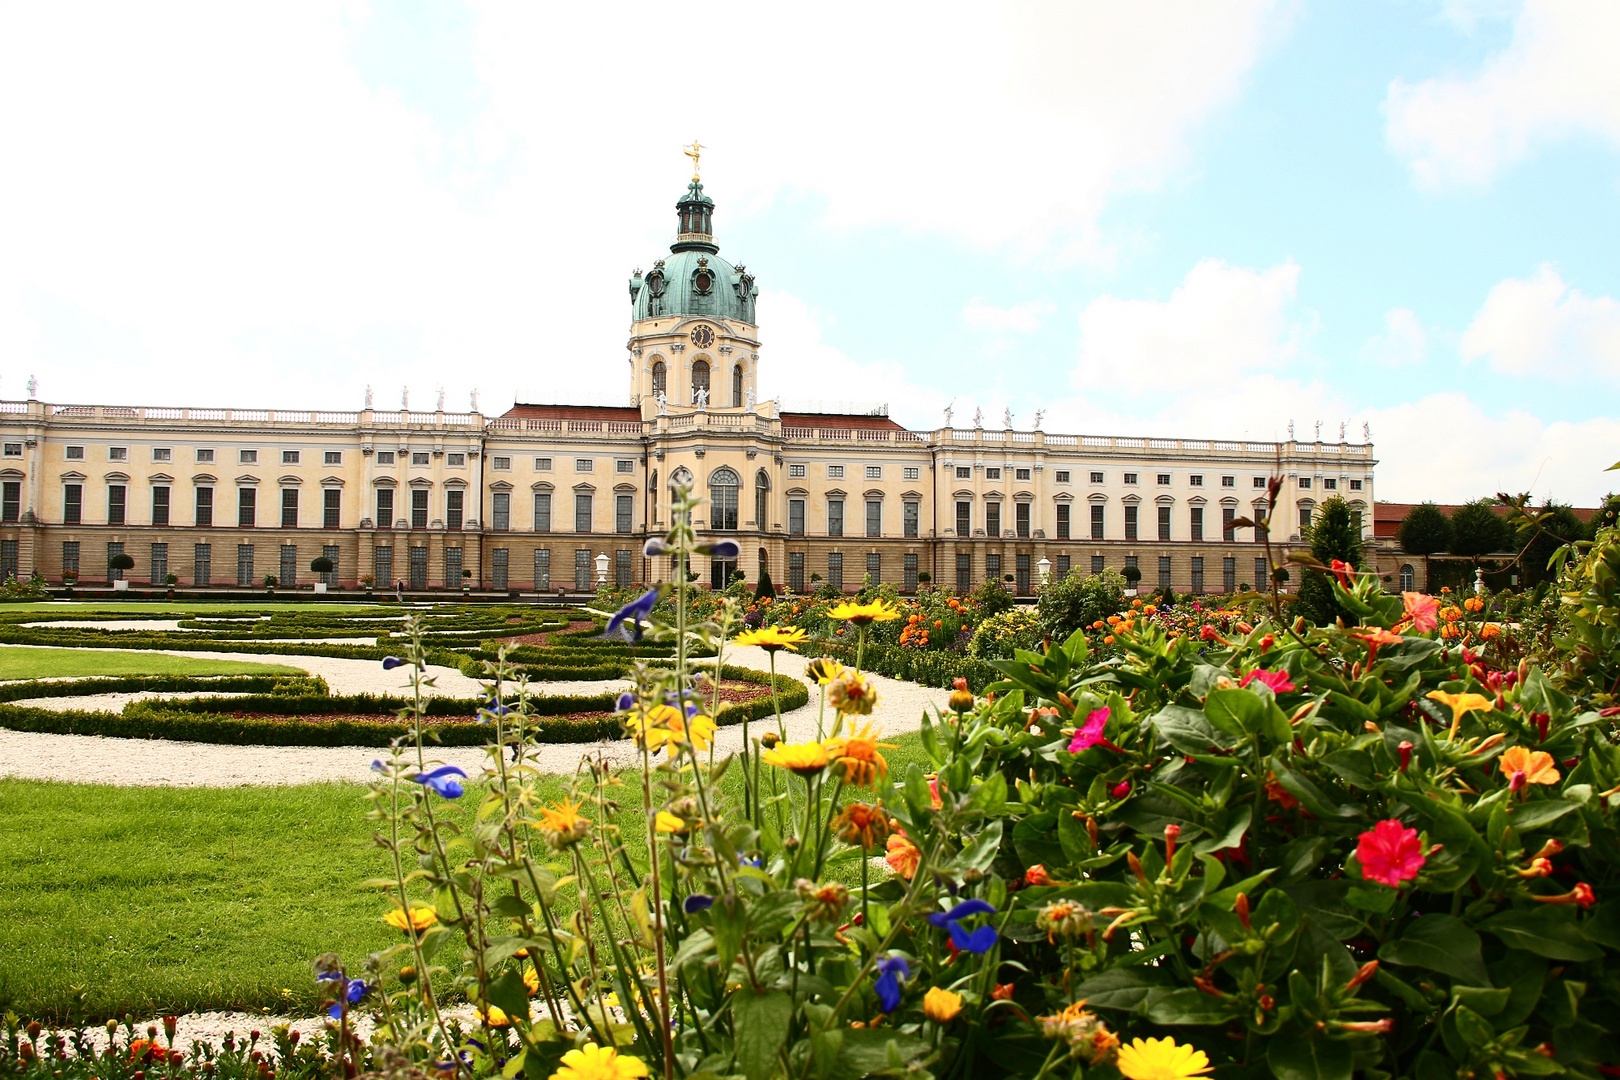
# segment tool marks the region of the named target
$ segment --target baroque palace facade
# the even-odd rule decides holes
[[[37,400],[0,402],[0,575],[161,583],[172,573],[180,588],[310,584],[313,558],[333,560],[326,584],[458,588],[511,592],[585,591],[594,587],[603,555],[609,580],[630,586],[668,578],[670,566],[641,556],[642,540],[668,528],[670,486],[690,484],[707,497],[694,526],[739,541],[740,560],[695,567],[713,584],[768,568],[777,584],[802,593],[822,581],[852,591],[869,575],[912,591],[922,575],[961,591],[1000,576],[1018,593],[1031,593],[1044,569],[1054,575],[1138,566],[1143,587],[1214,593],[1265,584],[1266,563],[1253,531],[1226,524],[1263,508],[1267,478],[1279,467],[1285,479],[1272,531],[1274,543],[1296,541],[1318,500],[1341,494],[1358,509],[1371,539],[1374,459],[1366,442],[1252,442],[1066,435],[971,426],[912,432],[881,414],[791,412],[757,398],[760,351],[754,277],[719,257],[712,229],[713,205],[696,176],[677,205],[679,230],[669,254],[631,280],[630,403],[622,407],[518,404],[501,416],[435,411],[296,411],[51,404]],[[118,552],[135,560],[126,575],[108,568]]]

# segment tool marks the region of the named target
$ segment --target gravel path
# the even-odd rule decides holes
[[[367,747],[289,747],[243,746],[50,734],[0,730],[0,775],[124,785],[206,786],[275,785],[325,781],[365,782],[379,749]],[[333,693],[401,693],[404,681],[397,671],[384,673],[377,662],[317,657],[277,656],[276,661],[300,667],[326,678]],[[880,700],[873,718],[885,735],[917,730],[925,708],[944,709],[949,692],[874,676]],[[534,762],[543,772],[571,774],[583,755],[600,753],[610,761],[629,766],[640,756],[630,739],[583,744],[549,744],[539,747]],[[784,716],[791,742],[816,737],[819,695],[813,688],[810,703]],[[437,693],[471,697],[481,691],[481,684],[448,668],[431,668],[438,679]],[[441,748],[436,756],[477,776],[487,760],[482,748]],[[765,650],[751,647],[726,651],[727,662],[762,671],[770,670]],[[742,744],[742,726],[722,728],[716,739],[717,753],[735,752]],[[806,661],[791,654],[778,654],[777,673],[802,677]],[[599,692],[610,683],[546,683],[553,693]],[[174,655],[205,657],[239,655],[186,651]],[[750,724],[752,735],[774,724],[768,719]]]

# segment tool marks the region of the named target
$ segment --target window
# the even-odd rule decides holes
[[[620,494],[615,497],[615,531],[619,533],[632,533],[633,523],[634,497],[629,494]]]
[[[454,452],[446,454],[446,463],[447,467],[465,468],[466,464],[466,454],[462,452]]]
[[[298,513],[299,493],[297,488],[288,487],[281,490],[281,528],[296,528],[298,524]]]
[[[1235,557],[1224,557],[1222,561],[1223,589],[1226,593],[1236,592],[1236,573],[1235,569],[1236,561]]]
[[[955,478],[959,480],[969,480],[972,476],[972,471],[971,467],[963,467],[959,466],[955,468]]]
[[[587,533],[592,531],[592,495],[584,493],[576,493],[575,504],[574,531],[580,533]]]
[[[5,540],[0,542],[0,580],[13,580],[17,578],[19,571],[19,557],[20,545],[18,540]]]
[[[870,499],[865,503],[866,513],[866,537],[882,537],[882,500]]]
[[[411,452],[411,465],[414,467],[425,467],[430,464],[431,456],[429,452]]]
[[[1232,541],[1235,537],[1235,530],[1232,524],[1236,515],[1235,507],[1222,507],[1222,538],[1226,541]]]
[[[955,503],[955,531],[958,536],[965,537],[969,536],[971,531],[971,509],[972,503],[964,500]]]
[[[23,457],[23,444],[20,442],[5,442],[3,445],[3,457]],[[158,452],[154,450],[154,455]]]
[[[154,447],[152,450],[152,458],[153,462],[172,462],[172,448],[158,448]],[[20,456],[22,447],[18,446],[16,455],[12,455],[10,451],[11,444],[7,444],[7,456]]]
[[[211,584],[211,543],[198,543],[193,545],[193,581],[196,586],[205,586]]]
[[[652,369],[652,387],[655,395],[666,391],[667,383],[667,370],[663,360],[653,362]]]
[[[793,552],[788,554],[789,580],[789,587],[792,592],[802,594],[805,590],[805,556],[803,552]]]
[[[322,545],[322,556],[331,561],[333,569],[322,574],[321,578],[328,588],[335,588],[338,583],[338,569],[340,562],[341,548],[337,545]]]
[[[615,462],[615,471],[619,474],[634,474],[636,463],[634,459],[617,459]]]
[[[109,461],[124,462],[128,460],[128,451],[126,447],[109,447]]]
[[[755,496],[755,523],[757,528],[763,531],[768,527],[769,495],[768,479],[764,471],[760,470],[756,475]]]
[[[1221,478],[1221,487],[1226,488],[1231,488],[1235,487],[1235,476],[1223,475]]]
[[[1018,538],[1029,538],[1031,534],[1031,519],[1030,514],[1031,504],[1027,502],[1017,502],[1015,506],[1015,530]]]
[[[1352,491],[1363,491],[1363,481],[1359,479],[1351,479],[1349,482],[1349,489]]]
[[[409,586],[415,590],[425,589],[427,584],[428,547],[424,546],[414,546],[409,549]]]
[[[108,487],[108,525],[122,525],[126,523],[126,501],[127,487],[115,484]]]
[[[459,530],[463,528],[465,497],[465,492],[460,489],[451,489],[446,491],[446,528],[450,530]]]
[[[1203,476],[1200,474],[1193,474],[1188,477],[1189,486],[1198,487],[1203,486]]]
[[[1103,573],[1105,569],[1105,565],[1104,556],[1096,555],[1091,557],[1091,575],[1099,575]]]
[[[63,518],[64,524],[78,524],[82,523],[83,487],[79,484],[66,484],[64,488],[64,509]]]
[[[834,552],[828,554],[828,582],[833,589],[841,591],[843,587],[843,564],[842,553]]]
[[[1307,490],[1311,489],[1313,478],[1302,476],[1298,478],[1298,487],[1302,490]]]
[[[1070,539],[1071,527],[1071,505],[1065,502],[1056,504],[1056,538],[1065,540]]]
[[[510,456],[494,456],[491,460],[491,467],[493,471],[511,471],[511,460]]]
[[[1071,556],[1064,554],[1056,556],[1054,568],[1054,573],[1057,580],[1062,580],[1068,576],[1071,568]]]
[[[510,492],[495,492],[492,496],[492,524],[494,531],[503,532],[510,530]]]
[[[341,503],[342,493],[340,489],[334,488],[323,489],[323,527],[327,529],[338,529],[341,525]]]
[[[1138,524],[1139,506],[1132,504],[1128,504],[1124,507],[1125,521],[1125,540],[1138,540]]]
[[[238,587],[251,587],[255,585],[254,574],[254,544],[237,544],[237,568],[236,583]]]
[[[1059,470],[1055,472],[1055,482],[1061,484],[1067,484],[1071,482],[1071,473],[1067,470]]]
[[[1105,505],[1100,503],[1095,503],[1091,505],[1090,515],[1091,539],[1096,540],[1103,540],[1105,531]]]
[[[870,579],[870,583],[874,585],[881,583],[881,554],[877,552],[869,552],[866,556],[866,573]]]
[[[534,587],[538,590],[550,589],[550,549],[539,548],[534,551]]]
[[[1267,477],[1263,476],[1256,476],[1252,478],[1252,487],[1255,489],[1266,489],[1268,485]],[[1224,483],[1223,477],[1223,486],[1234,486]]]
[[[1157,561],[1158,567],[1158,586],[1162,589],[1169,589],[1171,585],[1171,558],[1167,556],[1159,556]]]
[[[1138,474],[1133,472],[1128,472],[1123,474],[1123,483],[1129,485],[1135,485],[1138,481]]]
[[[552,471],[553,467],[552,459],[548,457],[536,457],[534,460],[534,470],[540,472],[548,472]]]
[[[903,536],[907,538],[917,538],[919,534],[920,502],[909,500],[903,503]]]
[[[697,360],[692,366],[692,404],[707,404],[709,399],[710,379],[710,369],[708,363],[703,360]]]
[[[284,465],[292,465],[299,464],[301,459],[301,452],[296,450],[283,450],[281,454],[281,463]]]
[[[213,504],[214,488],[205,486],[194,487],[195,507],[195,524],[200,527],[210,527],[213,523]]]
[[[428,527],[429,513],[429,491],[423,487],[411,490],[411,511],[410,528],[415,529],[424,529]]]
[[[391,488],[382,487],[376,490],[376,512],[375,525],[381,529],[390,529],[394,527],[394,499],[395,491]]]
[[[535,493],[534,498],[534,518],[533,531],[538,532],[551,532],[551,495],[547,493]]]
[[[903,556],[903,591],[914,594],[918,586],[918,570],[919,558],[916,553],[908,553]]]
[[[999,581],[1001,576],[1002,563],[1000,554],[986,554],[985,559],[985,582]]]
[[[445,566],[444,582],[446,587],[454,587],[464,584],[465,580],[463,572],[463,548],[457,547],[446,547],[444,552]]]
[[[740,478],[730,467],[721,467],[710,474],[709,480],[710,510],[710,527],[717,530],[734,531],[738,528]]]
[[[574,460],[575,473],[590,473],[594,472],[594,459],[590,458],[579,458]]]
[[[1032,472],[1030,468],[1020,468],[1015,470],[1015,479],[1021,481],[1027,481],[1031,480]]]
[[[1256,557],[1254,561],[1255,577],[1255,588],[1260,591],[1268,590],[1268,563],[1264,557]]]
[[[744,376],[741,364],[734,366],[733,373],[732,403],[733,407],[742,407],[744,403]]]
[[[391,545],[379,545],[374,548],[374,581],[377,586],[387,588],[393,587],[396,581],[393,572],[393,549]]]
[[[492,548],[491,553],[491,585],[494,590],[500,592],[509,591],[509,548]]]
[[[1160,486],[1168,486],[1171,482],[1171,474],[1159,473],[1161,474],[1156,474],[1156,483]]]
[[[1191,560],[1191,591],[1195,594],[1202,594],[1204,590],[1204,557],[1195,555]]]
[[[1030,592],[1031,582],[1031,556],[1026,553],[1015,555],[1015,587],[1018,595],[1026,595]]]
[[[844,521],[844,503],[842,499],[829,499],[827,505],[827,535],[834,537],[843,537]]]
[[[985,532],[988,537],[999,537],[1001,533],[1001,522],[1000,517],[1001,503],[992,501],[986,503],[985,512]]]
[[[1204,537],[1204,507],[1196,506],[1190,509],[1190,539],[1194,541],[1202,541]]]
[[[790,535],[801,536],[805,534],[805,500],[801,498],[789,499],[788,508],[788,530]]]
[[[70,571],[76,575],[80,569],[80,541],[64,541],[62,545],[62,566],[64,573]]]
[[[920,479],[920,467],[903,467],[903,479],[908,480],[916,480]]]
[[[1157,507],[1158,540],[1167,541],[1171,540],[1171,514],[1172,508],[1167,505]]]
[[[20,497],[21,483],[17,481],[5,481],[0,487],[0,520],[9,523],[19,522],[20,518]]]
[[[1104,473],[1099,471],[1094,471],[1090,473],[1090,483],[1095,484],[1100,484],[1104,483]]]
[[[795,478],[802,478],[806,476],[807,472],[807,467],[803,464],[793,464],[789,466],[789,476]]]
[[[279,547],[279,562],[278,583],[281,587],[292,588],[296,586],[298,566],[298,550],[296,545],[284,544]]]
[[[845,475],[845,467],[841,465],[829,465],[827,468],[827,477],[830,479],[843,479]]]
[[[330,466],[342,465],[342,451],[325,451],[323,455],[323,464]]]
[[[239,464],[258,464],[258,450],[239,450]]]
[[[627,549],[617,549],[614,556],[615,580],[616,587],[623,589],[630,587],[632,580],[632,552]]]
[[[877,480],[882,478],[882,466],[875,466],[869,465],[865,467],[864,479],[873,480]]]
[[[972,590],[972,553],[957,553],[956,558],[956,591],[961,594],[965,594]]]
[[[157,526],[168,526],[170,522],[170,502],[171,488],[166,486],[154,486],[152,490],[152,525]]]
[[[1336,490],[1337,486],[1337,482],[1336,478],[1324,478],[1322,484],[1322,490]]]
[[[1399,570],[1400,587],[1402,591],[1406,592],[1415,591],[1415,572],[1414,567],[1410,564],[1403,564]]]
[[[1299,517],[1299,527],[1302,532],[1306,530],[1310,529],[1312,521],[1312,507],[1306,506],[1301,506],[1298,511]]]
[[[393,451],[376,451],[376,461],[379,466],[386,465],[392,466],[396,464],[396,453]]]
[[[70,446],[65,447],[65,460],[76,460],[80,461],[85,460],[85,450],[84,446]]]

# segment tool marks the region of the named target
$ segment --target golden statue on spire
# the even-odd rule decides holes
[[[683,147],[683,152],[692,159],[693,163],[694,171],[692,179],[695,182],[699,181],[699,166],[700,152],[706,148],[695,139],[693,143]]]

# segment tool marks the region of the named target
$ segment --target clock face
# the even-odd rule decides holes
[[[714,329],[707,325],[699,325],[690,333],[691,341],[697,348],[707,348],[713,345],[715,338]]]

